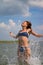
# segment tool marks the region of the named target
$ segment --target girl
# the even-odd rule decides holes
[[[30,34],[31,34],[37,37],[43,37],[43,34],[38,34],[32,30],[31,26],[32,26],[31,22],[28,21],[24,21],[21,25],[22,26],[22,30],[20,30],[16,36],[11,32],[10,31],[10,36],[14,38],[18,38],[19,43],[18,44],[18,52],[17,50],[18,54],[17,52],[19,60],[21,57],[25,58],[24,61],[29,58],[30,58],[31,54],[31,49],[30,51],[28,40],[29,42],[28,37]]]

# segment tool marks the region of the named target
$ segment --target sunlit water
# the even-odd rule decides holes
[[[7,43],[9,44],[5,43],[0,43],[0,65],[19,65],[17,59],[17,48],[18,44],[16,43]],[[28,60],[26,61],[31,65],[43,65],[43,42],[42,41],[38,42],[40,41],[35,42],[37,41],[32,41],[30,42],[31,54],[31,58]]]

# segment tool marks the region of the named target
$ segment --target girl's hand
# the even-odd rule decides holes
[[[11,31],[10,34],[10,36],[13,36],[14,35]]]

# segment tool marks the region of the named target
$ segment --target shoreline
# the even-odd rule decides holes
[[[0,43],[11,43],[18,42],[18,40],[13,40],[15,41],[11,40],[0,40]]]
[[[16,43],[14,42],[18,43],[18,40],[0,40],[0,43]],[[40,41],[34,41],[36,42],[40,42],[38,43],[43,42],[43,40],[38,40]],[[31,40],[31,42],[33,43],[34,40]],[[28,41],[29,43],[30,41],[30,40]]]

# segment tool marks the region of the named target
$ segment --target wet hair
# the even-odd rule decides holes
[[[30,27],[30,30],[32,25],[31,22],[27,21],[24,22],[27,22],[27,29],[29,29]]]

